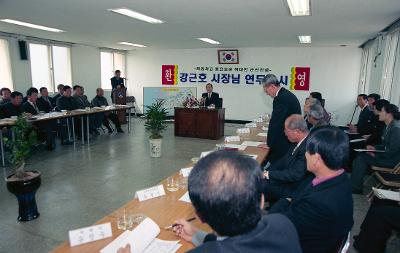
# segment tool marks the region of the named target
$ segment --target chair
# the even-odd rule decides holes
[[[396,171],[400,170],[400,163],[399,163],[393,168],[385,168],[376,166],[372,166],[371,169],[372,170],[375,172],[381,172],[392,173],[396,173]]]
[[[132,107],[135,117],[137,117],[136,105],[134,104],[136,104],[136,100],[134,96],[127,96],[126,99],[126,104],[129,105],[133,106],[133,109]]]
[[[350,246],[351,231],[349,231],[347,236],[341,241],[337,251],[335,252],[340,253],[346,253],[348,250]]]
[[[371,175],[376,178],[378,182],[376,186],[373,187],[378,188],[385,188],[383,187],[392,188],[400,188],[400,163],[398,163],[395,167],[391,169],[389,168],[385,168],[374,166],[371,169],[375,172]],[[374,195],[374,193],[372,189],[371,191],[367,196],[370,200]]]

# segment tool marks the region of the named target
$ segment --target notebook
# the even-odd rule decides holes
[[[152,220],[150,218],[146,218],[132,231],[127,230],[119,236],[104,248],[99,251],[102,253],[116,253],[120,247],[125,247],[129,243],[131,247],[131,253],[148,253],[152,252],[165,253],[175,253],[181,246],[178,241],[168,241],[162,240],[155,238],[160,234],[160,229],[156,223]]]

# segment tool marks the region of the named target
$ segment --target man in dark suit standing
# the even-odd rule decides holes
[[[278,214],[267,215],[262,217],[262,207],[264,203],[264,198],[262,192],[262,183],[260,167],[255,160],[237,152],[227,151],[217,151],[201,159],[194,167],[190,174],[188,181],[189,196],[197,214],[201,221],[207,223],[218,235],[208,234],[196,228],[183,218],[175,222],[174,230],[178,236],[185,240],[193,242],[197,247],[189,252],[211,252],[215,253],[236,252],[257,253],[255,252],[285,253],[289,252],[294,253],[301,252],[296,231],[293,225],[285,216]]]
[[[124,84],[124,78],[121,78],[121,71],[119,70],[115,70],[114,75],[115,76],[110,79],[111,80],[111,84],[112,88],[111,95],[112,102],[114,102],[113,94],[117,88],[121,88],[125,87]]]
[[[306,145],[306,153],[307,169],[313,174],[305,180],[299,188],[299,191],[290,198],[282,199],[275,204],[270,210],[268,215],[275,213],[281,213],[287,216],[294,224],[298,232],[303,253],[337,252],[341,245],[346,239],[353,225],[353,202],[350,181],[343,168],[346,165],[349,151],[349,140],[347,136],[341,129],[329,126],[325,126],[317,129],[310,133]]]
[[[214,92],[213,91],[213,85],[210,83],[209,82],[206,86],[206,90],[207,92],[202,94],[202,99],[204,102],[204,106],[207,106],[205,107],[212,105],[217,106],[218,104],[219,94]]]
[[[285,133],[289,140],[289,141],[293,143],[285,156],[272,165],[263,173],[264,179],[264,194],[268,200],[274,201],[287,196],[291,196],[296,191],[300,184],[308,175],[305,156],[306,148],[306,139],[308,135],[308,130],[306,122],[302,116],[298,114],[295,114],[288,117],[285,122]]]
[[[54,105],[55,103],[53,100],[53,98],[48,96],[48,91],[46,87],[41,87],[39,90],[41,95],[37,100],[37,107],[38,107],[40,111],[48,113],[54,109],[53,103]]]
[[[272,74],[269,74],[264,77],[263,84],[264,92],[272,98],[273,98],[273,109],[267,135],[267,141],[266,145],[270,148],[270,152],[268,156],[268,161],[272,164],[278,160],[286,154],[289,148],[290,144],[284,133],[284,123],[287,118],[288,117],[293,114],[301,114],[301,109],[300,104],[296,96],[292,93],[284,88],[280,86],[280,83],[276,76]]]

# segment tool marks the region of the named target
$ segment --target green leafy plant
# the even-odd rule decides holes
[[[13,137],[10,139],[7,137],[3,137],[4,144],[10,151],[7,157],[10,163],[14,173],[17,178],[24,178],[25,173],[24,168],[26,159],[28,158],[31,153],[31,149],[33,145],[37,143],[37,135],[33,128],[22,115],[17,118],[15,124],[11,128],[12,133]]]
[[[154,103],[150,105],[145,107],[145,111],[144,115],[146,120],[145,125],[145,129],[151,133],[150,138],[151,139],[157,139],[162,138],[161,132],[163,132],[167,127],[166,116],[167,118],[167,111],[164,107],[164,102],[166,102],[162,99],[157,99]]]

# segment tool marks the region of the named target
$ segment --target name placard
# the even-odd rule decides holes
[[[165,195],[165,191],[163,185],[160,185],[156,186],[144,189],[136,192],[136,196],[138,197],[139,201],[142,201],[158,197]]]
[[[193,167],[186,167],[188,168],[183,168],[180,170],[180,174],[184,177],[188,177]]]
[[[111,223],[107,223],[98,225],[91,226],[69,231],[69,237],[70,247],[75,246],[95,241],[107,238],[112,236],[112,234]]]

